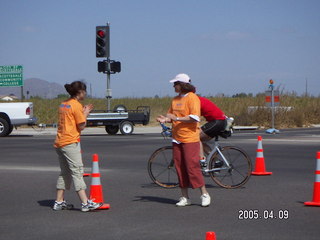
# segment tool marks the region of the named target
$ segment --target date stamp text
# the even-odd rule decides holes
[[[268,210],[248,209],[242,210],[242,209],[238,211],[238,219],[241,220],[257,220],[261,219],[266,220],[276,219],[283,220],[288,220],[289,218],[289,210],[284,209],[283,211],[282,209],[276,210]]]

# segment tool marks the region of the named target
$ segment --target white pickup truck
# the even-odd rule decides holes
[[[13,103],[0,103],[0,137],[8,136],[12,131],[14,127],[24,125],[33,125],[35,124],[37,120],[33,115],[33,103],[31,102],[15,102]]]

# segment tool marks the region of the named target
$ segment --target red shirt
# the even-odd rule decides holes
[[[201,106],[201,116],[203,116],[207,121],[220,120],[225,120],[226,118],[225,114],[223,113],[221,109],[216,106],[213,102],[206,98],[198,96],[200,100]]]

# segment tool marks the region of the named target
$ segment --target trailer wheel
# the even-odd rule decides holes
[[[120,126],[120,132],[124,135],[128,135],[132,134],[132,133],[134,129],[134,127],[132,123],[128,121],[125,121],[121,123]]]
[[[113,135],[117,134],[117,133],[119,130],[119,126],[117,125],[106,125],[105,128],[106,132],[111,135]]]
[[[10,128],[10,124],[7,122],[8,121],[2,118],[0,118],[0,137],[4,137],[8,135],[9,135]]]

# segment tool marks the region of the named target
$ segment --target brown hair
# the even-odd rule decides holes
[[[179,83],[181,87],[181,91],[182,93],[195,92],[195,86],[192,85],[192,84],[180,82]]]
[[[69,93],[71,97],[74,97],[82,90],[86,91],[86,84],[81,81],[75,81],[70,84],[65,84],[64,86],[67,92]]]

